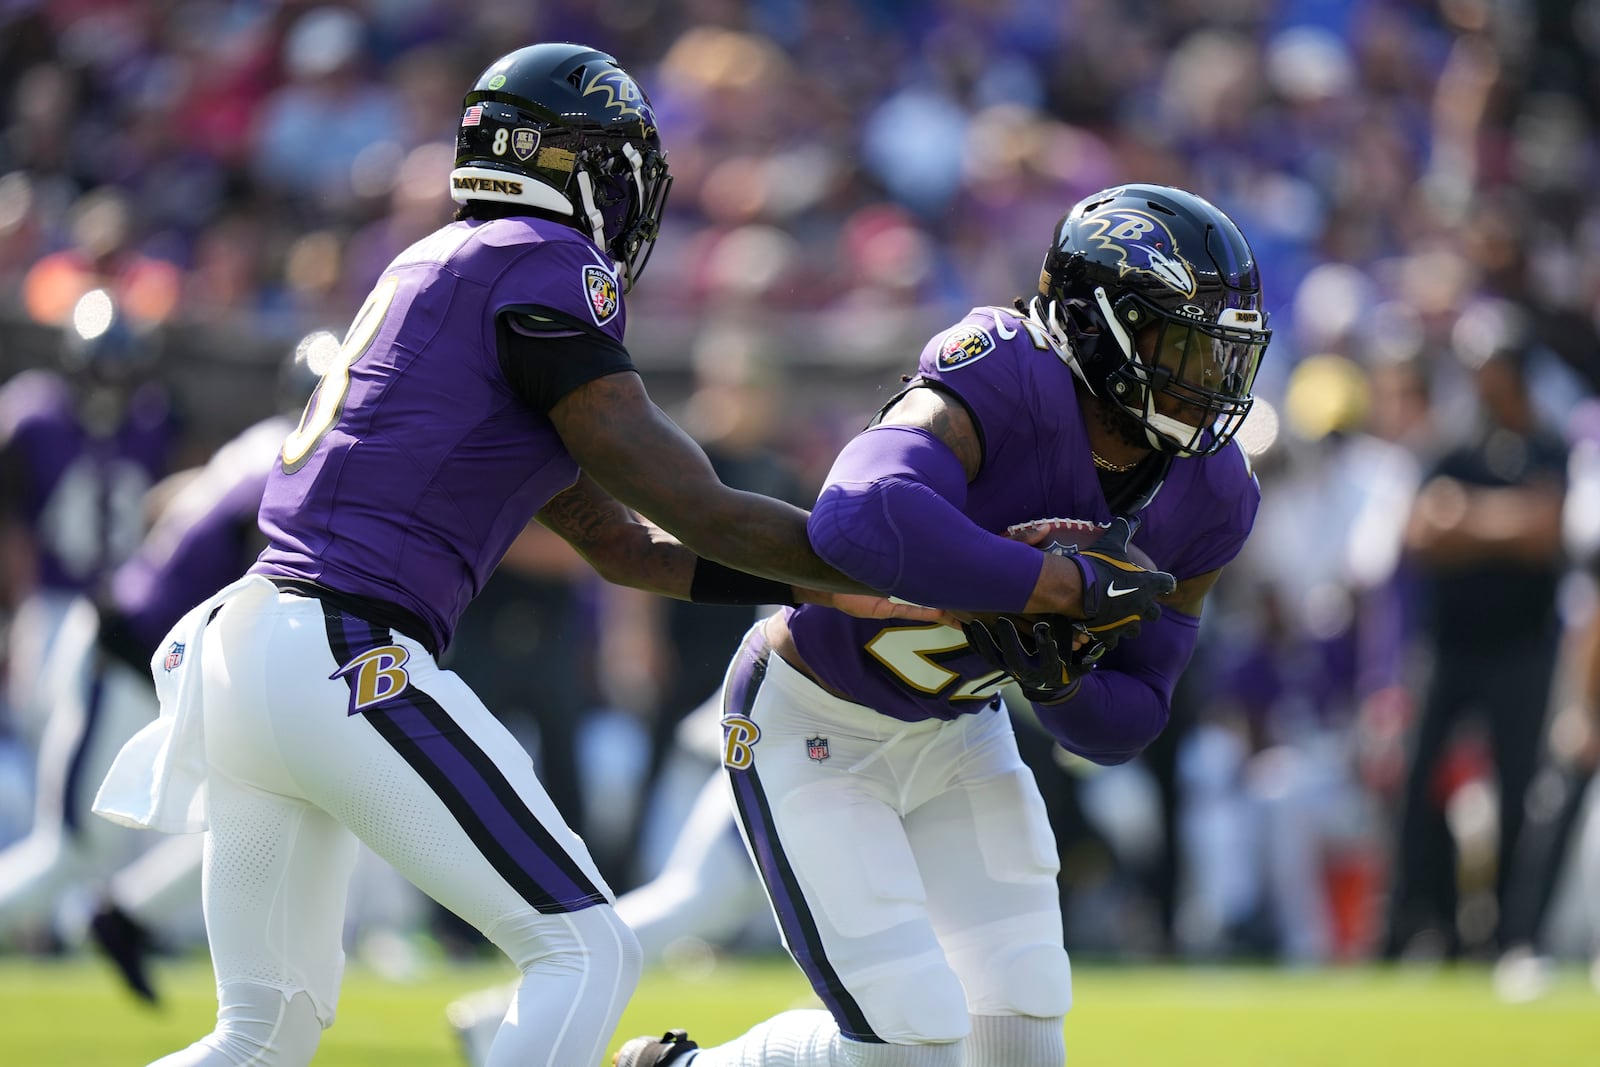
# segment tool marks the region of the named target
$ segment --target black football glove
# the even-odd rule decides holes
[[[1166,572],[1148,570],[1131,561],[1128,546],[1133,528],[1125,517],[1117,516],[1103,535],[1086,549],[1052,542],[1043,549],[1054,555],[1070,556],[1079,567],[1083,581],[1081,622],[1089,634],[1114,646],[1117,640],[1137,635],[1141,620],[1152,621],[1161,615],[1157,598],[1172,592],[1177,580]]]
[[[1067,699],[1077,691],[1080,676],[1094,665],[1092,660],[1078,668],[1070,666],[1076,657],[1071,651],[1072,632],[1069,628],[1058,633],[1049,621],[1039,620],[1032,624],[1029,634],[1025,637],[1011,617],[1003,616],[991,622],[973,621],[962,623],[969,646],[993,667],[1011,676],[1029,700],[1038,703],[1054,703]],[[1092,641],[1082,652],[1098,644]],[[1073,621],[1062,619],[1062,623],[1069,624]]]

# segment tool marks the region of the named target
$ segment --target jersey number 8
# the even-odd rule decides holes
[[[396,293],[398,278],[390,276],[381,280],[369,295],[358,312],[337,353],[308,402],[299,424],[286,438],[282,450],[282,473],[292,474],[304,466],[318,444],[334,425],[342,410],[350,385],[350,367],[367,352],[383,322]]]

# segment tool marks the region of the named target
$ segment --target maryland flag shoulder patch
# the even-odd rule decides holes
[[[941,370],[953,369],[976,361],[993,351],[996,343],[987,331],[975,325],[966,324],[951,328],[940,341],[936,363]]]
[[[620,307],[620,299],[617,283],[613,274],[600,266],[586,264],[582,271],[582,280],[590,313],[597,325],[604,325],[615,317]]]

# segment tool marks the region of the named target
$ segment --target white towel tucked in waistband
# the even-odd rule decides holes
[[[201,650],[205,627],[218,607],[237,598],[253,599],[276,595],[276,588],[264,577],[251,575],[229,585],[186,614],[168,633],[152,656],[151,667],[160,703],[160,715],[134,735],[118,753],[95,798],[92,811],[117,824],[169,833],[195,833],[208,829],[205,805],[207,770],[203,724]]]

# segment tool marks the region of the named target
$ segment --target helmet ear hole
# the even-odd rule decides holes
[[[1069,323],[1078,333],[1091,335],[1100,333],[1102,329],[1098,318],[1091,310],[1092,306],[1084,300],[1068,300],[1062,307],[1066,314]]]

